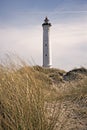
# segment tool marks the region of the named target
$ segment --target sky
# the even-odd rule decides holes
[[[44,18],[47,16],[51,22],[52,26],[50,29],[50,40],[52,55],[52,67],[62,69],[69,70],[75,68],[82,67],[86,67],[87,69],[87,0],[0,0],[0,58],[9,53],[10,55],[14,53],[16,55],[17,55],[21,58],[26,61],[31,65],[38,65],[42,66],[42,61],[43,61],[42,57],[43,36],[43,32],[42,23],[44,22]]]

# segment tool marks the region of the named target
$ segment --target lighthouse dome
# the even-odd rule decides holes
[[[49,20],[47,16],[46,16],[44,20],[44,24],[43,22],[42,26],[47,25],[52,26],[50,22],[49,24]]]

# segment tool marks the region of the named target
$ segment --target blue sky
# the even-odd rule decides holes
[[[87,67],[87,60],[86,62],[87,56],[87,0],[35,0],[0,0],[0,55],[3,55],[9,52],[11,53],[15,53],[25,60],[27,60],[33,64],[33,59],[36,64],[42,65],[42,35],[43,31],[41,26],[46,15],[47,16],[48,16],[52,25],[50,32],[50,40],[52,48],[52,59],[53,67],[55,67],[68,70],[77,67],[83,66]]]

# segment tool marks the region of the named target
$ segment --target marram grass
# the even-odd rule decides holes
[[[33,68],[24,66],[18,70],[11,69],[11,70],[3,68],[2,66],[0,69],[0,130],[53,130],[55,126],[58,116],[57,112],[55,112],[55,105],[54,106],[54,111],[53,111],[50,119],[49,120],[48,110],[47,110],[49,106],[45,99],[44,93],[43,90],[43,85],[46,85],[42,82],[44,81],[37,78],[35,73]],[[48,82],[47,84],[49,84]]]
[[[14,68],[15,66],[16,65],[12,64],[11,68],[4,66],[0,66],[0,130],[69,130],[70,125],[72,130],[75,127],[71,124],[74,122],[69,117],[70,114],[74,115],[72,113],[73,105],[71,104],[75,103],[75,105],[83,101],[83,106],[85,106],[84,102],[86,101],[87,93],[87,78],[82,81],[76,82],[61,82],[59,85],[59,82],[55,82],[58,84],[54,84],[52,78],[48,75],[52,75],[52,76],[56,74],[61,73],[61,77],[65,72],[54,69],[45,69],[41,67],[30,67],[25,64],[21,66],[23,67]],[[79,109],[79,113],[83,114],[86,110],[85,108],[79,107],[80,108],[75,108],[76,115]],[[71,121],[72,123],[66,123]],[[70,110],[70,108],[70,105],[72,106]]]

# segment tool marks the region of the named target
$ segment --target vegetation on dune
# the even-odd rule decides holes
[[[46,74],[44,75],[47,76],[52,82],[57,83],[63,81],[63,76],[66,72],[63,70],[61,70],[54,68],[49,69],[51,68],[45,68],[38,66],[34,66],[34,70],[38,71],[40,73]]]
[[[47,77],[42,74],[40,74],[30,67],[25,66],[17,70],[13,70],[3,69],[3,67],[0,68],[0,130],[46,130],[53,130],[57,121],[58,115],[56,111],[55,110],[55,105],[51,104],[50,103],[50,107],[52,105],[53,112],[51,112],[50,119],[49,118],[49,110],[48,112],[49,106],[46,100],[47,96],[46,96],[49,86],[49,79],[47,79]],[[58,110],[59,112],[59,107]],[[48,88],[46,88],[47,86]],[[50,91],[49,92],[50,94]]]
[[[64,80],[69,81],[74,81],[72,80],[76,81],[74,80],[80,80],[85,78],[86,75],[87,77],[87,69],[83,67],[76,69],[74,69],[66,73],[63,77]]]
[[[25,65],[19,68],[14,69],[12,64],[11,69],[10,69],[5,66],[0,66],[0,130],[72,130],[72,129],[76,130],[81,129],[85,129],[87,128],[85,119],[86,121],[87,117],[84,115],[87,115],[87,105],[86,107],[87,99],[87,77],[86,77],[82,80],[77,81],[73,82],[68,82],[64,81],[63,77],[66,72],[62,70],[54,69],[46,69],[38,66],[30,67]],[[84,124],[83,125],[79,126],[79,122]],[[77,118],[81,118],[80,122]]]

